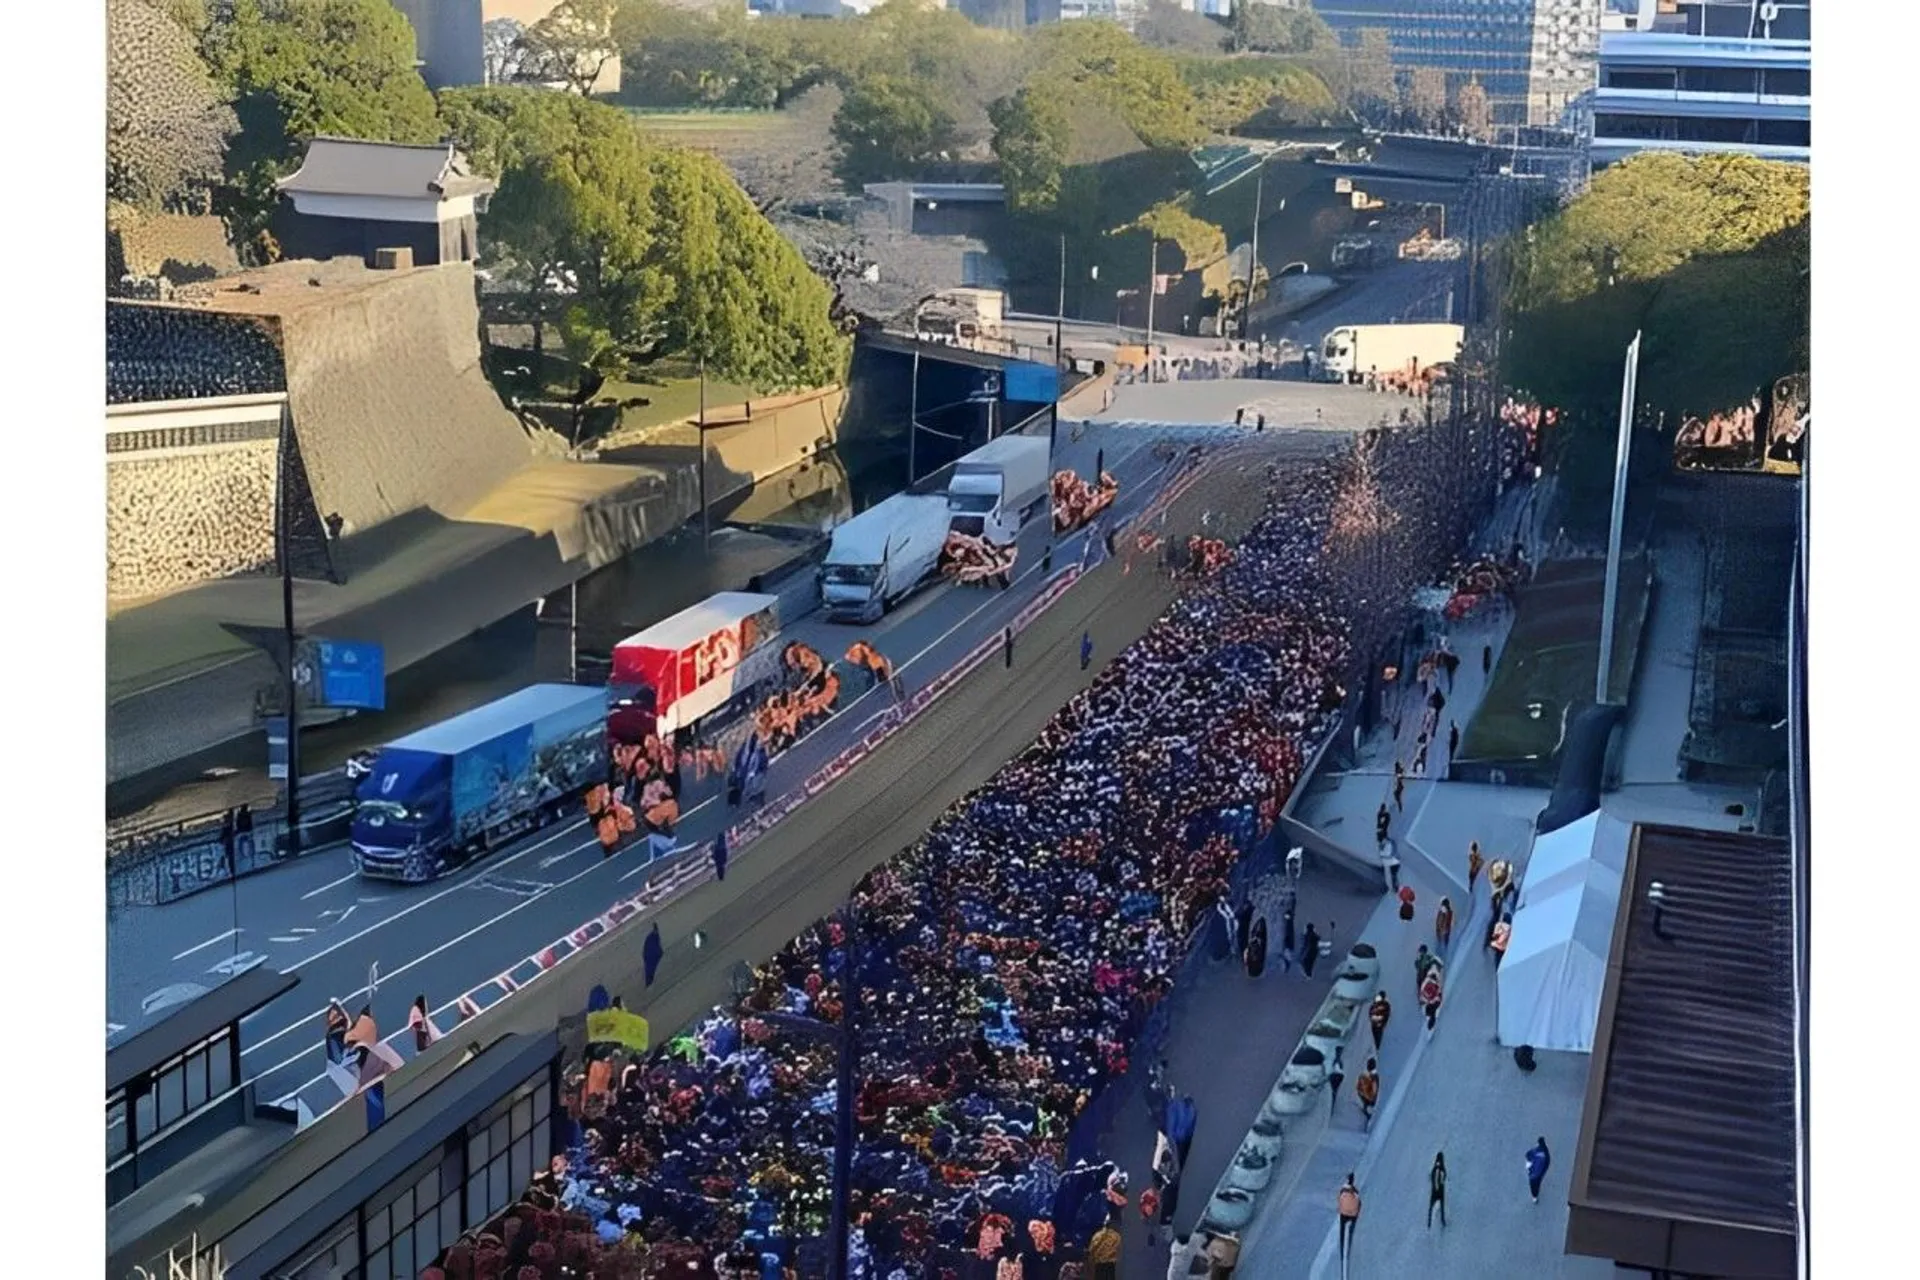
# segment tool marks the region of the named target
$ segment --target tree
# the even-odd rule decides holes
[[[1071,86],[1106,106],[1149,148],[1187,148],[1198,144],[1205,136],[1193,95],[1170,58],[1135,41],[1124,29],[1110,23],[1085,21],[1064,23],[1043,28],[1033,36],[1040,58],[1027,84]]]
[[[198,54],[192,36],[170,13],[144,0],[108,0],[107,191],[109,200],[146,207],[203,207],[213,184],[220,178],[227,139],[238,126],[232,110],[221,100],[211,75]]]
[[[1493,134],[1491,104],[1486,91],[1475,75],[1462,85],[1456,94],[1453,111],[1460,130],[1467,138],[1479,141],[1490,140]]]
[[[1391,50],[1386,30],[1381,28],[1365,28],[1360,31],[1357,43],[1347,54],[1348,106],[1365,118],[1378,119],[1391,109],[1396,98]]]
[[[1141,43],[1157,49],[1200,54],[1219,54],[1231,40],[1230,32],[1220,23],[1204,15],[1182,8],[1171,0],[1149,0],[1146,11],[1137,21],[1133,33]]]
[[[525,59],[525,73],[531,78],[564,84],[569,90],[584,97],[591,94],[608,64],[620,54],[612,33],[617,0],[563,0],[547,16],[527,29],[521,41]]]
[[[1282,6],[1255,2],[1235,4],[1230,23],[1230,38],[1233,51],[1296,54],[1316,53],[1333,48],[1338,41],[1326,23],[1308,8],[1283,8]]]
[[[1051,210],[1059,199],[1062,175],[1069,159],[1073,131],[1060,93],[1029,87],[995,102],[989,110],[993,131],[992,148],[999,162],[1009,210],[1020,213]]]
[[[606,373],[667,355],[700,355],[722,377],[766,389],[831,383],[843,372],[845,349],[829,315],[831,294],[718,165],[707,157],[653,147],[623,111],[581,98],[524,88],[448,90],[441,100],[444,126],[480,169],[500,176],[486,217],[487,258],[529,293],[538,315],[554,317],[569,353]]]
[[[833,135],[838,148],[835,166],[837,176],[851,190],[858,190],[866,183],[914,177],[927,164],[953,148],[955,140],[955,120],[923,84],[884,77],[863,82],[847,92],[833,120]]]
[[[1407,76],[1406,88],[1402,98],[1402,108],[1410,123],[1418,130],[1437,132],[1443,128],[1446,119],[1447,101],[1445,73],[1437,67],[1414,67]]]
[[[204,47],[216,79],[233,98],[241,129],[227,157],[228,186],[222,197],[234,242],[251,243],[265,227],[275,203],[274,180],[298,165],[306,140],[321,134],[380,141],[420,143],[435,141],[439,133],[433,98],[417,71],[415,43],[409,22],[386,0],[230,0],[230,7],[210,25]]]
[[[485,83],[490,85],[518,83],[526,78],[527,51],[524,41],[526,27],[518,20],[508,16],[485,21],[482,28],[483,71]]]
[[[1199,118],[1210,132],[1233,133],[1256,122],[1299,125],[1322,123],[1335,113],[1337,105],[1326,84],[1300,65],[1277,58],[1247,56],[1230,58],[1192,59],[1181,70],[1195,97]]]

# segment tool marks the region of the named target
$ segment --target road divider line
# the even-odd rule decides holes
[[[311,899],[358,878],[359,873],[356,869],[341,877],[301,895],[301,900],[306,901]]]
[[[228,939],[236,936],[242,931],[236,926],[225,931],[172,957],[172,962],[177,962]]]

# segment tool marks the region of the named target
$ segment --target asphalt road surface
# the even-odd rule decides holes
[[[266,1099],[298,1093],[318,1112],[338,1101],[338,1092],[321,1076],[320,1015],[328,997],[359,1006],[377,980],[373,1009],[384,1033],[400,1028],[412,997],[423,993],[436,1011],[586,921],[660,872],[625,851],[605,860],[583,819],[535,834],[442,881],[417,887],[359,880],[344,849],[323,853],[178,903],[124,913],[109,922],[108,1018],[110,1043],[236,972],[266,964],[301,976],[301,987],[248,1019],[242,1026],[243,1065]],[[856,635],[869,634],[917,688],[998,632],[1038,593],[1045,520],[1022,535],[1021,577],[1008,592],[934,587],[915,597],[878,627],[862,629],[804,619],[789,632],[836,658]],[[1220,428],[1094,428],[1075,443],[1062,435],[1062,464],[1088,469],[1099,448],[1122,484],[1121,514],[1148,506],[1170,471],[1151,454],[1159,440],[1219,436]],[[770,799],[803,780],[851,743],[857,725],[882,708],[885,692],[862,694],[857,676],[838,716],[774,764],[767,789]],[[703,848],[727,816],[717,780],[689,786],[678,840],[684,850]],[[1317,453],[1331,442],[1323,436],[1269,432],[1277,447]],[[820,913],[778,919],[770,934],[769,952]],[[1081,553],[1077,537],[1056,549],[1056,567]],[[797,866],[791,872],[805,881],[812,870]]]

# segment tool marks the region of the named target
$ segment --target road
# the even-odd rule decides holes
[[[177,1001],[246,968],[266,964],[300,974],[302,986],[248,1019],[242,1027],[243,1066],[267,1099],[299,1092],[317,1112],[338,1099],[321,1075],[320,1014],[330,996],[356,1007],[366,1000],[375,965],[378,971],[374,1013],[384,1032],[402,1026],[406,1006],[420,993],[438,1010],[640,888],[647,869],[627,851],[604,860],[583,819],[538,833],[443,881],[418,887],[361,881],[351,870],[345,849],[327,852],[168,906],[125,913],[110,923],[108,1015],[110,1036],[117,1041]],[[871,633],[916,688],[995,634],[1037,594],[1046,525],[1038,521],[1023,537],[1020,580],[1005,593],[940,587],[923,592],[871,632],[805,619],[790,633],[836,657],[856,635]],[[1094,426],[1076,442],[1062,438],[1062,462],[1086,469],[1099,449],[1122,483],[1121,512],[1137,511],[1150,502],[1164,471],[1150,447],[1161,439],[1218,435],[1219,428],[1127,429]],[[773,764],[770,798],[803,780],[851,743],[860,722],[881,708],[882,693],[854,695],[832,721]],[[706,846],[726,815],[717,780],[690,786],[678,840],[684,850]],[[1080,538],[1062,544],[1055,561],[1080,555]]]

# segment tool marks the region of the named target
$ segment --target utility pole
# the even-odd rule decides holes
[[[1264,167],[1264,157],[1256,175],[1256,200],[1250,242],[1250,257],[1242,310],[1240,338],[1244,341],[1248,338],[1251,327],[1251,312],[1258,261],[1259,232],[1263,209]]]
[[[698,474],[703,543],[703,550],[710,548],[711,527],[708,479],[708,451],[705,438],[706,424],[706,361],[703,353],[699,361],[699,393],[697,427],[699,454]]]
[[[294,576],[292,554],[292,492],[290,473],[295,454],[291,409],[283,404],[281,408],[276,504],[276,536],[282,600],[282,626],[285,656],[286,796],[286,821],[287,857],[297,857],[300,851],[300,814],[299,795],[300,775],[298,685],[299,652],[295,618]]]
[[[910,400],[909,439],[909,473],[908,488],[910,489],[917,478],[916,457],[917,436],[919,428],[917,417],[918,389],[918,379],[920,364],[920,354],[917,335],[912,360],[912,370]]]
[[[1146,343],[1147,381],[1154,382],[1154,352],[1153,343],[1154,311],[1158,277],[1157,266],[1157,255],[1158,237],[1154,234],[1150,252],[1150,275],[1147,296],[1146,329]]]
[[[1608,700],[1620,575],[1632,421],[1641,339],[1641,332],[1637,332],[1626,350],[1617,440],[1615,473],[1599,654],[1599,666],[1596,676],[1596,703],[1605,704]]]

